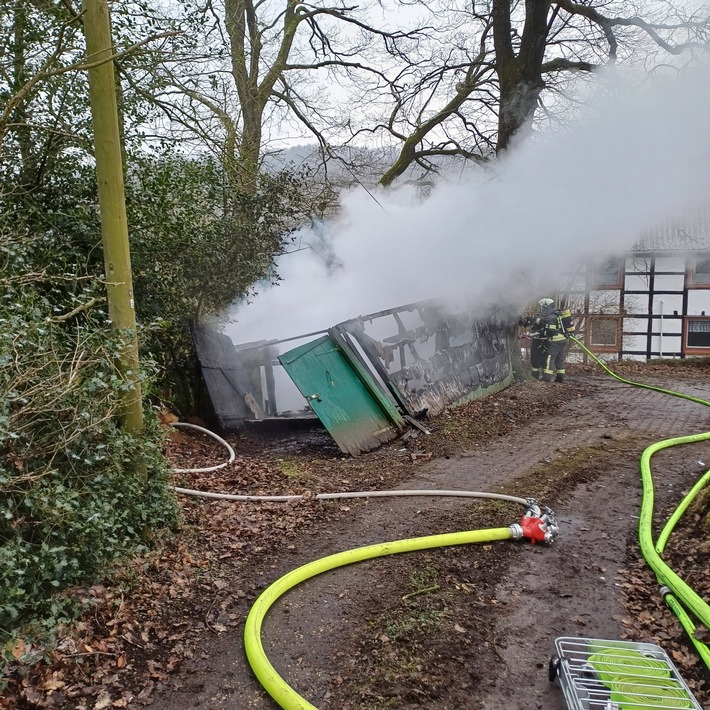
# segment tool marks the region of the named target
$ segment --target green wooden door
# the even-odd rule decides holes
[[[374,448],[394,438],[399,431],[368,391],[331,338],[325,336],[282,354],[277,358],[342,451],[354,455]]]

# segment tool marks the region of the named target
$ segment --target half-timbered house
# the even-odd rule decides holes
[[[589,349],[611,359],[680,358],[699,355],[710,355],[710,210],[685,219],[661,225],[645,233],[628,251],[585,266],[572,276],[564,288],[565,298],[577,315],[585,343]]]

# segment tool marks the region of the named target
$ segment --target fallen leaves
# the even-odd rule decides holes
[[[38,649],[21,637],[14,641],[8,653],[15,663],[2,671],[12,702],[0,698],[0,708],[73,708],[87,710],[151,704],[155,692],[169,686],[181,663],[195,655],[198,636],[206,631],[222,635],[243,623],[244,613],[234,608],[247,597],[240,581],[248,556],[261,554],[295,537],[301,527],[324,514],[322,503],[312,500],[290,504],[277,503],[249,504],[181,496],[185,525],[179,536],[167,536],[155,550],[137,555],[120,569],[111,570],[104,582],[69,592],[89,609],[82,619],[61,631],[59,642],[49,649]],[[175,484],[201,490],[255,494],[293,492],[294,482],[280,473],[279,467],[262,454],[239,456],[232,466],[211,474],[180,474]],[[169,455],[177,468],[201,467],[220,456],[219,447],[211,440],[175,432],[169,442]]]
[[[112,699],[109,693],[104,691],[99,696],[96,700],[93,706],[93,710],[104,710],[112,705],[113,703]]]
[[[19,637],[15,642],[10,652],[13,657],[18,661],[25,653],[26,646],[24,640]]]
[[[661,646],[668,654],[700,702],[710,702],[710,685],[707,681],[706,672],[696,653],[692,649],[679,621],[657,592],[658,584],[652,571],[634,548],[634,558],[624,572],[620,585],[626,597],[627,612],[620,621],[628,629],[627,638],[638,641],[647,641]],[[673,543],[664,552],[664,561],[683,579],[691,579],[694,590],[703,598],[710,598],[710,560],[698,550],[707,537],[707,532],[702,527],[702,522],[687,514],[673,532]],[[694,635],[700,640],[710,641],[710,632],[700,626]],[[657,513],[660,520],[664,518],[662,511]]]
[[[0,708],[18,710],[33,708],[62,708],[68,710],[95,710],[150,704],[161,690],[174,686],[182,662],[199,654],[197,643],[202,634],[230,635],[243,624],[247,598],[253,598],[257,588],[249,564],[276,548],[291,555],[300,545],[298,534],[310,524],[329,515],[352,515],[359,503],[327,505],[313,499],[314,492],[392,487],[433,455],[446,455],[464,444],[478,446],[512,431],[570,396],[584,395],[584,388],[573,383],[563,388],[514,386],[493,398],[472,402],[432,420],[433,437],[411,437],[356,459],[344,458],[325,435],[314,435],[312,446],[307,436],[278,441],[255,437],[240,439],[234,464],[209,474],[179,474],[173,482],[185,488],[242,494],[304,494],[304,499],[290,503],[242,503],[181,496],[185,525],[179,537],[165,538],[153,552],[142,553],[104,582],[71,592],[89,609],[80,622],[62,631],[59,642],[42,658],[43,652],[25,638],[14,641],[8,653],[15,662],[8,674],[10,699],[0,698]],[[643,562],[632,566],[620,583],[629,600],[622,621],[630,637],[658,643],[669,651],[698,697],[708,698],[705,682],[674,618],[652,591],[658,586]],[[223,460],[219,446],[209,439],[175,432],[169,444],[169,456],[177,468],[201,466]],[[699,547],[704,537],[690,530],[674,532],[673,546],[680,558],[695,559],[691,572],[705,599],[710,597],[708,551]],[[468,592],[467,604],[478,613],[502,608],[495,596],[478,602],[469,596],[478,593],[479,583],[457,582],[457,588]],[[460,647],[473,642],[479,623],[460,622],[450,626]],[[301,478],[285,475],[283,451],[277,460],[277,446],[288,448],[288,456],[298,456]],[[425,681],[415,674],[402,679],[403,694]],[[382,633],[377,637],[385,652],[392,652],[391,636]],[[682,569],[683,559],[673,559],[674,569]],[[583,632],[587,620],[580,617],[577,622]],[[401,448],[409,442],[420,448]],[[697,630],[704,640],[708,630]]]

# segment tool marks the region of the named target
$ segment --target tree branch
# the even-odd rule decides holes
[[[540,73],[545,74],[562,71],[578,71],[591,72],[600,67],[599,66],[586,61],[574,61],[563,58],[556,58],[542,64]]]

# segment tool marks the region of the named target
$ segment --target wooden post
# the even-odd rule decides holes
[[[113,61],[109,58],[113,53],[109,12],[106,0],[84,0],[84,28],[87,50],[87,63],[92,64],[103,59],[107,60],[88,70],[91,108],[94,131],[95,157],[102,231],[109,316],[115,329],[122,331],[127,339],[119,360],[119,366],[123,375],[132,386],[126,393],[121,412],[121,423],[126,430],[136,432],[142,430],[143,418],[135,312],[125,199],[121,148]]]

